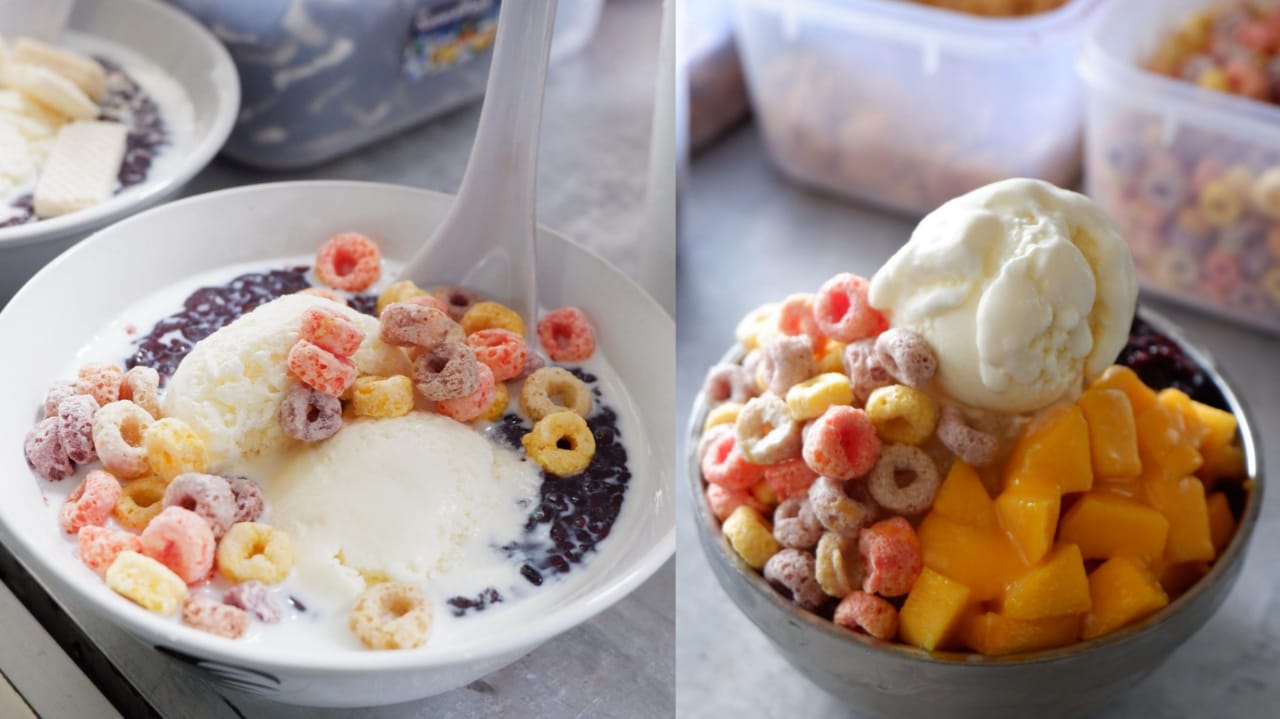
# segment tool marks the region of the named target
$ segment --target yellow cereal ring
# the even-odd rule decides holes
[[[521,439],[528,456],[553,475],[564,477],[579,473],[586,469],[594,455],[596,447],[593,434],[583,418],[572,411],[562,411],[547,415],[536,423],[532,430]]]
[[[502,304],[491,301],[481,301],[471,306],[462,317],[460,324],[467,335],[486,329],[503,329],[524,336],[525,332],[525,325],[518,313]]]
[[[720,425],[734,425],[744,405],[742,403],[730,402],[725,402],[711,409],[708,413],[703,428],[704,433],[713,427]]]
[[[796,421],[803,421],[821,416],[829,407],[837,405],[851,405],[853,401],[853,392],[850,380],[846,375],[836,372],[827,372],[793,386],[787,392],[786,401],[789,412]]]
[[[403,582],[386,582],[377,584],[367,590],[358,597],[350,613],[348,624],[350,630],[368,648],[381,650],[412,649],[426,645],[433,621],[433,608],[425,594],[419,587]]]
[[[207,454],[203,440],[182,420],[175,418],[165,418],[152,423],[143,433],[143,443],[151,471],[167,482],[180,474],[191,472],[204,473],[207,465]]]
[[[827,343],[818,356],[818,371],[821,373],[844,373],[844,368],[843,358],[846,345],[833,340]]]
[[[424,296],[430,294],[411,281],[405,280],[394,283],[385,289],[378,297],[376,304],[376,314],[380,315],[387,306],[397,303],[405,302],[415,297]]]
[[[152,558],[131,550],[125,550],[118,555],[106,571],[105,578],[107,586],[114,591],[150,611],[163,615],[173,614],[187,597],[187,584],[166,566]]]
[[[1226,180],[1222,178],[1216,178],[1206,183],[1200,192],[1198,202],[1203,218],[1212,225],[1216,227],[1222,227],[1233,224],[1240,216],[1244,208],[1243,196]]]
[[[414,408],[414,389],[412,379],[402,375],[387,377],[368,375],[356,378],[350,391],[351,409],[356,416],[385,418],[405,416]]]
[[[240,522],[232,525],[218,544],[216,556],[218,569],[232,582],[256,580],[266,584],[275,584],[286,579],[294,563],[294,553],[289,535],[266,524],[251,522]]]
[[[119,524],[132,531],[140,532],[164,509],[163,500],[168,483],[154,474],[123,483],[121,495],[112,514]]]
[[[583,417],[589,416],[593,403],[591,392],[584,382],[570,372],[560,367],[543,367],[532,373],[524,382],[520,396],[520,405],[525,414],[536,422],[553,413],[565,411],[571,411]]]
[[[481,420],[494,422],[499,420],[506,413],[510,403],[509,391],[505,383],[498,382],[495,386],[495,395],[493,401],[487,409],[477,418]]]
[[[779,333],[778,322],[780,307],[780,303],[770,303],[756,308],[743,317],[735,329],[735,338],[748,350],[754,349],[764,344]]]
[[[751,567],[758,570],[762,569],[769,558],[780,551],[781,547],[774,537],[770,524],[757,509],[746,505],[741,505],[732,512],[722,525],[722,533],[733,549]]]
[[[769,509],[775,508],[780,504],[780,500],[775,489],[767,481],[761,480],[751,487],[749,491],[754,498],[763,506]]]
[[[912,445],[921,443],[932,435],[938,419],[938,409],[936,403],[924,392],[905,385],[892,385],[874,390],[868,398],[865,410],[876,428],[878,436],[885,441]]]

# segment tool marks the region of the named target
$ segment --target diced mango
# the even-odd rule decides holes
[[[1040,561],[1050,549],[1058,522],[1061,503],[1060,496],[1029,496],[1016,490],[1003,492],[995,501],[996,511],[1001,524],[1017,545],[1025,562],[1030,566]]]
[[[1082,638],[1087,640],[1105,635],[1145,618],[1168,604],[1168,597],[1154,576],[1130,556],[1117,556],[1109,560],[1095,570],[1089,577],[1092,608],[1085,616],[1082,627]]]
[[[1112,494],[1137,501],[1146,502],[1144,483],[1141,477],[1132,477],[1130,478],[1112,478],[1096,481],[1093,491],[1095,492]]]
[[[1212,487],[1216,481],[1223,479],[1235,479],[1244,477],[1246,472],[1244,455],[1240,445],[1233,443],[1218,448],[1207,450],[1204,456],[1204,462],[1196,473],[1205,483],[1207,487]]]
[[[1197,478],[1188,476],[1177,480],[1162,480],[1148,484],[1146,490],[1153,506],[1161,512],[1168,521],[1169,527],[1164,556],[1166,561],[1173,564],[1194,561],[1211,561],[1215,556],[1210,529],[1210,523],[1203,484]]]
[[[994,502],[989,495],[976,470],[962,461],[956,460],[935,496],[932,511],[959,522],[987,530],[994,530],[998,527]]]
[[[972,616],[964,628],[965,644],[975,651],[988,656],[999,656],[1050,649],[1074,643],[1079,637],[1080,620],[1078,615],[1067,615],[1037,620],[1017,620],[990,611]]]
[[[1103,372],[1101,376],[1092,384],[1092,388],[1107,389],[1117,389],[1125,393],[1128,397],[1135,416],[1145,411],[1156,403],[1156,393],[1145,385],[1135,372],[1130,368],[1120,365],[1113,365]]]
[[[1193,401],[1192,406],[1195,413],[1202,425],[1206,428],[1206,432],[1199,448],[1202,453],[1223,447],[1231,443],[1237,432],[1238,424],[1236,419],[1232,413]]]
[[[1127,396],[1121,390],[1097,388],[1084,392],[1078,401],[1088,425],[1093,470],[1096,477],[1136,477],[1143,469],[1138,451],[1137,437],[1133,412]]]
[[[1189,562],[1177,564],[1168,564],[1163,567],[1159,576],[1159,583],[1169,597],[1179,596],[1202,578],[1209,571],[1209,564],[1204,562]]]
[[[1065,514],[1060,525],[1059,541],[1077,544],[1086,559],[1109,558],[1124,555],[1135,557],[1149,564],[1162,557],[1169,529],[1169,522],[1159,511],[1147,505],[1105,493],[1089,493],[1080,498]]]
[[[1203,459],[1195,445],[1188,443],[1183,443],[1173,446],[1160,460],[1146,464],[1142,475],[1145,481],[1152,481],[1156,479],[1175,480],[1196,473],[1203,464]]]
[[[1058,547],[1038,565],[1032,568],[1007,586],[1002,599],[1002,613],[1011,619],[1032,620],[1085,612],[1091,608],[1088,577],[1085,570],[1083,557],[1077,545],[1065,544]]]
[[[1160,464],[1164,456],[1173,449],[1185,443],[1177,416],[1165,408],[1157,404],[1135,416],[1135,427],[1138,439],[1140,457],[1144,468],[1153,463]]]
[[[1157,395],[1157,404],[1175,415],[1180,421],[1182,434],[1197,450],[1208,433],[1208,428],[1202,423],[1196,410],[1194,401],[1182,391],[1175,388],[1167,388],[1160,391]]]
[[[925,566],[970,588],[974,600],[990,600],[1000,596],[1006,584],[1026,569],[1016,548],[1006,534],[998,530],[984,530],[961,523],[935,513],[929,513],[917,529]]]
[[[899,614],[899,637],[905,643],[931,651],[952,645],[971,596],[969,588],[926,567],[918,577]]]
[[[1092,487],[1093,478],[1092,463],[1089,445],[1089,430],[1081,409],[1073,404],[1051,410],[1049,414],[1036,418],[1032,427],[1022,433],[1006,463],[1004,488],[1018,487],[1028,494],[1039,495],[1087,491]]]
[[[1223,551],[1230,542],[1234,534],[1236,522],[1231,510],[1226,496],[1219,491],[1208,496],[1207,501],[1207,507],[1209,518],[1211,540],[1215,551],[1215,556]]]

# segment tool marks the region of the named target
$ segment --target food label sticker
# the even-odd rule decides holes
[[[418,80],[442,73],[451,67],[464,64],[491,51],[496,34],[500,0],[452,0],[447,2],[431,2],[419,7],[412,18],[408,41],[403,54],[403,74],[411,80]]]

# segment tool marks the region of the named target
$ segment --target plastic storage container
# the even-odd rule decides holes
[[[696,150],[709,144],[748,115],[749,105],[740,62],[733,38],[731,0],[699,0],[685,3],[686,40],[679,47],[679,67],[687,78],[689,98],[689,131],[691,147]]]
[[[1083,92],[1075,71],[1076,56],[1100,0],[1074,0],[1053,11],[1020,18],[978,17],[895,0],[735,0],[736,38],[744,60],[753,107],[774,159],[785,172],[801,181],[915,214],[927,212],[945,200],[994,180],[1012,176],[1038,177],[1061,184],[1073,182],[1079,170]]]
[[[243,163],[267,169],[292,169],[317,164],[446,112],[482,96],[486,82],[501,0],[401,0],[377,3],[327,0],[170,0],[207,24],[228,47],[240,72],[243,94],[241,115],[224,153]],[[587,44],[598,23],[604,0],[559,0],[552,56],[553,63]]]
[[[1145,71],[1142,66],[1161,40],[1193,12],[1210,6],[1213,0],[1130,0],[1112,5],[1092,33],[1079,65],[1087,86],[1086,191],[1107,209],[1127,237],[1145,290],[1273,331],[1280,330],[1280,107],[1218,92]]]

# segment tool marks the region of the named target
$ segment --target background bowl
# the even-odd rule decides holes
[[[0,335],[14,339],[5,370],[23,379],[0,412],[0,538],[55,594],[75,591],[97,611],[160,650],[203,669],[220,684],[287,702],[321,706],[359,706],[407,701],[462,686],[519,658],[537,645],[604,610],[652,575],[674,552],[674,325],[667,313],[630,279],[590,252],[543,228],[538,234],[539,299],[549,307],[576,304],[593,317],[599,346],[630,394],[610,398],[622,415],[634,411],[649,442],[626,441],[635,468],[647,466],[650,472],[634,471],[626,502],[610,536],[584,570],[568,577],[575,584],[563,603],[532,621],[514,622],[463,648],[442,646],[407,652],[336,652],[331,657],[266,643],[236,642],[209,635],[139,609],[114,594],[76,559],[54,520],[56,507],[43,509],[40,483],[26,466],[21,447],[48,385],[95,335],[140,299],[181,279],[224,266],[314,253],[321,239],[354,228],[378,239],[386,258],[405,259],[442,218],[452,198],[424,190],[359,182],[289,182],[238,188],[190,198],[145,212],[101,231],[57,259],[32,279],[0,314]]]
[[[1255,430],[1245,408],[1207,354],[1191,345],[1169,321],[1140,307],[1138,315],[1179,344],[1212,378],[1238,419],[1248,476],[1254,479],[1235,537],[1204,578],[1164,609],[1144,621],[1105,637],[1057,649],[998,659],[969,654],[934,655],[913,647],[882,642],[847,630],[796,607],[776,591],[731,549],[703,498],[697,447],[708,406],[701,392],[696,399],[688,430],[689,455],[685,463],[686,484],[700,529],[699,540],[720,585],[793,666],[823,689],[869,715],[899,719],[966,719],[1075,717],[1098,708],[1145,677],[1208,620],[1225,598],[1238,577],[1262,502],[1261,457]],[[738,361],[744,352],[737,346],[722,361]]]
[[[239,109],[240,89],[237,72],[225,48],[207,29],[183,13],[163,3],[152,0],[101,0],[76,3],[68,24],[69,34],[98,37],[127,47],[162,68],[184,88],[193,108],[192,135],[188,151],[174,163],[163,163],[142,183],[130,188],[93,207],[64,216],[0,229],[0,306],[41,266],[95,229],[154,204],[176,193],[217,154],[229,135]]]

